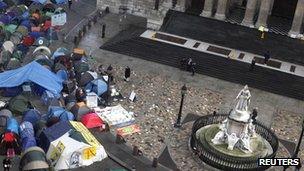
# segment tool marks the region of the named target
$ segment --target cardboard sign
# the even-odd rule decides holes
[[[52,163],[52,165],[55,165],[59,159],[61,155],[65,148],[64,144],[60,141],[59,141],[57,145],[51,153],[50,158],[50,159]]]
[[[139,126],[135,124],[136,125],[131,125],[126,127],[118,128],[117,130],[117,134],[123,136],[131,134],[138,132],[140,132],[140,130]]]
[[[129,98],[133,103],[136,98],[136,93],[133,91],[132,91]]]
[[[101,145],[98,141],[85,126],[80,122],[70,121],[70,122],[76,130],[80,132],[84,138],[91,146],[96,147],[102,146]]]
[[[51,20],[51,25],[54,26],[62,26],[67,22],[66,15],[67,17],[66,13],[62,13],[58,14],[52,15]]]

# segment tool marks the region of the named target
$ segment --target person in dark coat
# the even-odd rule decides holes
[[[270,52],[268,50],[264,55],[264,64],[267,64],[268,60],[269,62],[270,56]]]
[[[3,160],[3,165],[4,171],[9,171],[12,166],[11,161],[8,157]]]
[[[77,102],[85,102],[86,98],[86,94],[84,90],[82,88],[78,88],[76,91],[76,98]]]
[[[251,62],[250,69],[248,70],[253,71],[255,64],[256,62],[254,57]]]
[[[193,77],[195,73],[195,67],[196,63],[192,62],[191,61],[190,68],[191,71]]]
[[[257,108],[254,108],[252,112],[252,116],[251,117],[253,121],[254,125],[256,123],[257,113],[258,115]]]
[[[131,74],[131,70],[128,65],[125,69],[125,76],[124,80],[128,82]]]
[[[68,0],[68,5],[70,10],[73,2],[72,1],[72,0]]]
[[[180,69],[182,70],[186,70],[187,58],[182,58],[180,62]]]
[[[110,64],[109,67],[107,69],[106,73],[108,74],[109,78],[109,79],[112,83],[114,81],[113,72],[113,68]]]

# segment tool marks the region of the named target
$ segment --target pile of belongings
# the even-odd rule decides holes
[[[93,109],[96,114],[98,114],[99,117],[110,126],[122,127],[128,125],[129,125],[135,122],[134,114],[131,112],[126,111],[121,105],[116,105],[118,106],[111,107],[107,107],[103,109],[102,109],[98,107]]]
[[[42,132],[39,137],[39,143],[42,148],[46,153],[47,158],[50,160],[55,170],[70,169],[90,165],[96,161],[100,161],[107,157],[107,155],[104,148],[90,132],[82,123],[73,121],[61,121],[50,127],[49,127]]]

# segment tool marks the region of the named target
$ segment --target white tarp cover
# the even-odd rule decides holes
[[[133,113],[126,110],[120,105],[116,105],[118,106],[111,107],[107,107],[103,109],[98,108],[94,108],[94,110],[103,121],[107,122],[110,126],[121,125],[122,125],[134,122],[135,120]]]
[[[54,141],[52,141],[49,148],[47,152],[47,159],[51,159],[52,160],[52,164],[54,164],[54,169],[57,170],[70,169],[79,167],[86,166],[93,164],[94,162],[101,161],[105,158],[107,157],[107,155],[103,146],[101,145],[97,147],[94,147],[85,143],[81,142],[78,141],[70,137],[69,136],[69,132],[68,132],[62,136]],[[56,154],[58,154],[57,158]]]

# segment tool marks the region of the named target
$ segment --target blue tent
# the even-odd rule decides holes
[[[67,121],[74,120],[75,117],[74,116],[72,113],[66,110],[62,107],[56,106],[50,106],[48,112],[48,117],[49,119],[53,117],[57,117],[61,120],[59,121]]]
[[[57,71],[56,75],[61,78],[61,79],[65,81],[68,80],[68,75],[67,71],[63,70],[58,70],[60,71]]]
[[[52,92],[55,96],[59,97],[61,91],[63,87],[62,84],[63,80],[53,73],[38,63],[34,61],[20,68],[0,73],[0,87],[15,87],[20,85],[24,83],[25,82],[33,82],[46,89]]]
[[[94,92],[99,96],[106,92],[107,90],[107,83],[100,79],[97,79],[92,81],[86,85],[85,90],[88,92]]]
[[[40,120],[41,116],[40,112],[38,110],[34,109],[32,109],[25,111],[23,114],[23,121],[25,122],[29,122],[33,125],[34,125]]]
[[[30,36],[35,38],[36,39],[40,38],[38,37],[43,37],[44,36],[44,32],[30,32],[29,34]]]
[[[5,2],[1,1],[0,2],[0,10],[6,9],[8,6]]]
[[[31,30],[31,24],[30,20],[26,19],[24,21],[23,19],[20,25],[24,26],[28,28],[28,30]]]
[[[60,56],[64,56],[69,54],[69,52],[66,48],[62,47],[60,48],[58,48],[53,54],[51,58],[51,59],[55,60],[54,59]]]
[[[51,0],[52,3],[57,4],[66,4],[67,2],[67,0]]]
[[[42,4],[46,4],[47,0],[30,0],[36,3]]]
[[[19,135],[19,125],[16,119],[12,118],[9,118],[7,122],[7,125],[6,130],[12,132],[13,132]]]
[[[20,124],[20,135],[22,142],[22,151],[25,151],[26,149],[37,145],[36,142],[35,138],[34,133],[33,125],[29,122],[25,121]]]
[[[70,122],[65,121],[61,121],[46,129],[40,134],[39,139],[39,143],[38,143],[41,148],[42,148],[46,153],[48,149],[51,142],[59,138],[72,129],[73,129],[72,124],[71,126]]]

